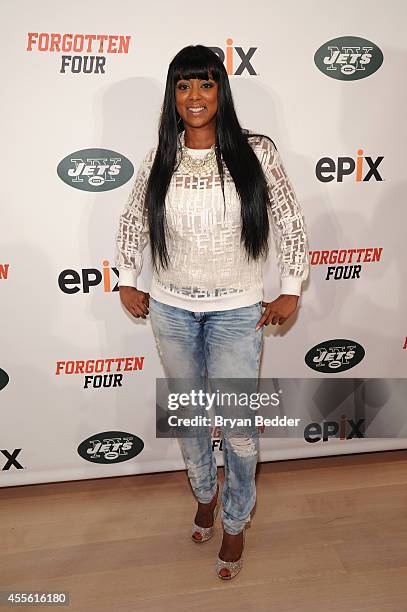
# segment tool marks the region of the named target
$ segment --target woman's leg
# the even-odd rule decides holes
[[[205,386],[206,373],[203,342],[202,313],[197,313],[163,304],[150,297],[150,318],[158,349],[166,375],[170,379],[188,379],[184,385]],[[200,503],[207,504],[214,498],[217,488],[217,466],[212,447],[211,435],[209,427],[196,428],[194,437],[178,437],[192,489],[196,498]],[[205,410],[194,407],[194,414],[205,416]],[[200,525],[206,527],[201,520]],[[179,381],[181,387],[184,381]],[[171,383],[176,385],[177,381]]]
[[[256,332],[255,327],[261,315],[261,302],[252,306],[225,311],[210,312],[204,330],[206,363],[209,381],[221,386],[223,391],[243,390],[248,393],[256,392],[263,338],[263,328]],[[259,443],[259,433],[257,427],[251,426],[238,428],[228,426],[223,428],[223,444],[225,480],[222,497],[223,506],[222,517],[225,533],[232,535],[239,534],[250,519],[250,513],[255,504],[256,498],[255,475],[258,457]],[[233,411],[222,411],[224,415],[240,417],[254,415],[252,410],[238,408]],[[230,379],[251,379],[240,384]],[[226,380],[216,382],[217,378]]]

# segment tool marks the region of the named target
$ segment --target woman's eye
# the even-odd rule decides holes
[[[180,90],[184,90],[190,87],[188,83],[179,83],[176,87]],[[206,83],[202,83],[201,87],[208,89],[213,87],[214,85],[213,83],[209,82],[204,82]]]

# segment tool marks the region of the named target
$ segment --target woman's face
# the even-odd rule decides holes
[[[214,121],[217,110],[217,106],[218,84],[212,79],[205,80],[195,79],[179,80],[176,85],[175,92],[175,96],[176,108],[183,121],[185,126],[197,127],[203,127]]]

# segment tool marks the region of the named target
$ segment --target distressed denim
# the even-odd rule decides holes
[[[263,327],[256,331],[255,327],[262,314],[261,301],[250,306],[221,311],[195,312],[158,302],[150,296],[149,308],[151,323],[166,376],[171,379],[180,378],[200,379],[221,378],[227,379],[236,378],[258,379],[260,359],[263,341]],[[222,520],[225,531],[230,534],[238,534],[250,520],[250,514],[256,502],[255,476],[259,447],[259,433],[257,427],[249,427],[239,436],[233,428],[222,427],[225,482],[222,491]],[[209,503],[217,491],[217,464],[212,448],[211,432],[209,427],[202,427],[200,434],[192,438],[178,438],[193,492],[197,500],[203,503]]]

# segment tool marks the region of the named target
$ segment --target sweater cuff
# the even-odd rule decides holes
[[[287,276],[281,277],[281,294],[295,295],[300,296],[301,294],[302,277],[293,276]]]
[[[128,286],[136,288],[136,282],[138,275],[137,271],[133,269],[125,268],[119,268],[119,279],[118,286]]]

